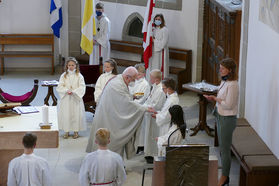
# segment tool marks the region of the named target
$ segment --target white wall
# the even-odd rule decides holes
[[[182,11],[179,11],[154,8],[154,15],[161,12],[164,16],[166,21],[166,26],[168,27],[170,35],[169,42],[169,46],[172,47],[186,49],[191,49],[193,54],[192,75],[194,82],[196,78],[197,55],[198,35],[198,27],[199,5],[199,0],[189,0],[185,1],[183,0],[182,5]],[[105,4],[105,12],[108,17],[111,21],[111,39],[122,40],[122,30],[125,22],[129,15],[137,11],[143,18],[145,13],[146,7],[116,3],[101,2]]]
[[[49,20],[50,18],[49,10],[50,8],[50,0],[5,0],[0,3],[0,33],[35,33],[52,33]],[[50,63],[48,58],[5,58],[5,66],[9,68],[28,67],[50,67]],[[63,19],[64,23],[61,32],[61,51],[63,56],[68,56],[68,6],[68,0],[62,0],[63,8]],[[31,46],[29,47],[19,47],[28,50],[38,49],[38,47]],[[55,58],[57,59],[58,47],[58,43],[56,38],[55,43],[56,54]],[[18,48],[12,47],[11,50],[15,50]],[[45,49],[48,50],[48,48]]]
[[[246,81],[245,110],[245,116],[249,122],[276,156],[279,158],[279,85],[279,34],[274,31],[268,26],[258,20],[259,14],[259,0],[250,0],[249,31],[247,61]]]

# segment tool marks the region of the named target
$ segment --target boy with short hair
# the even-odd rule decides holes
[[[23,138],[22,143],[24,147],[24,154],[12,160],[9,164],[8,175],[8,179],[7,186],[30,186],[34,185],[39,186],[49,186],[53,185],[51,183],[50,172],[48,164],[46,160],[40,157],[33,154],[34,149],[36,146],[37,136],[34,134],[30,133],[26,133]]]
[[[116,186],[121,186],[126,179],[126,174],[124,168],[124,164],[122,159],[120,155],[116,153],[109,150],[107,146],[110,142],[110,133],[106,128],[101,128],[97,130],[95,137],[95,143],[98,144],[99,148],[97,151],[92,152],[87,155],[83,161],[81,168],[80,167],[79,179],[81,186],[97,185]]]

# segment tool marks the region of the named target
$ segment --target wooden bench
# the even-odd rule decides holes
[[[5,74],[4,73],[4,58],[9,57],[42,57],[51,58],[51,74],[54,74],[54,38],[53,34],[0,34],[0,41],[1,49],[0,53],[1,65],[1,75]],[[24,51],[20,50],[16,51],[5,50],[7,45],[18,45],[16,46],[23,45],[50,45],[51,47],[51,51],[43,51],[39,50],[29,51]]]
[[[169,73],[177,75],[178,84],[177,87],[177,91],[179,94],[183,93],[182,85],[186,83],[187,83],[191,82],[192,76],[192,52],[191,50],[187,50],[174,48],[169,48],[169,58],[175,60],[185,63],[184,67],[177,67],[171,66],[171,62],[170,61]],[[122,58],[114,58],[119,66],[125,66],[123,67],[133,66],[139,63],[143,63],[142,57],[143,51],[142,43],[129,42],[125,41],[114,40],[110,40],[111,45],[111,49],[112,51],[116,51],[128,53],[137,54],[141,56],[141,60],[139,61],[135,61]]]
[[[273,154],[267,146],[263,141],[258,135],[254,129],[246,123],[244,119],[242,124],[237,126],[233,134],[233,137],[231,149],[234,154],[238,160],[241,166],[240,169],[240,173],[239,186],[278,186],[279,182],[279,161]]]

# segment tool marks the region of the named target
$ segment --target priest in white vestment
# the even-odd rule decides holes
[[[36,145],[37,137],[36,135],[30,133],[26,133],[23,138],[22,142],[24,146],[24,154],[18,157],[13,159],[9,164],[8,173],[8,177],[7,186],[50,186],[52,185],[51,180],[51,178],[49,166],[46,160],[45,159],[35,155],[33,152]]]
[[[98,146],[98,150],[90,153],[85,157],[81,166],[79,175],[79,179],[81,186],[98,185],[115,186],[119,186],[123,185],[123,184],[126,179],[126,175],[123,160],[120,155],[116,153],[109,150],[107,146],[110,142],[110,131],[104,128],[101,128],[97,130],[95,137],[95,142]]]
[[[58,121],[59,129],[64,130],[65,133],[64,138],[68,138],[69,132],[73,131],[74,133],[73,138],[78,138],[78,132],[85,129],[85,111],[83,99],[82,99],[85,93],[85,84],[83,76],[79,72],[79,66],[77,61],[73,58],[69,58],[65,65],[65,72],[60,76],[59,83],[56,89],[59,94],[60,98],[58,106]]]
[[[110,21],[106,15],[104,13],[104,4],[102,3],[97,3],[95,7],[96,7],[96,17],[97,15],[96,24],[96,34],[93,39],[94,39],[93,45],[94,44],[93,52],[90,56],[90,64],[97,65],[99,64],[99,60],[101,56],[102,57],[104,62],[110,58],[110,40],[109,42],[110,36]]]
[[[159,111],[157,111],[153,108],[151,109],[152,117],[156,118],[156,123],[158,127],[159,125],[160,130],[159,134],[160,136],[165,135],[168,131],[171,120],[171,117],[168,110],[171,106],[180,104],[179,103],[179,99],[178,95],[175,90],[176,86],[176,85],[175,81],[171,78],[165,78],[162,82],[162,88],[166,95],[167,95],[167,99],[163,106],[163,108]]]
[[[113,59],[108,59],[104,64],[104,73],[100,75],[100,76],[97,81],[95,86],[94,97],[96,103],[98,104],[100,97],[102,93],[103,89],[108,81],[113,77],[118,74],[117,68],[117,64],[115,60]]]
[[[159,128],[156,124],[156,119],[152,117],[151,118],[151,113],[147,112],[144,115],[144,117],[141,128],[142,127],[139,139],[139,146],[144,146],[144,152],[145,156],[153,156],[157,154],[157,145],[155,139],[155,138],[159,136]],[[166,100],[166,95],[163,91],[162,89],[162,85],[161,81],[162,75],[161,71],[158,69],[156,69],[151,71],[150,76],[150,81],[152,85],[152,89],[150,94],[146,101],[145,100],[144,106],[148,108],[150,107],[157,111],[161,110]]]
[[[128,85],[133,86],[138,73],[134,67],[127,67],[123,73],[116,76],[109,81],[105,87],[102,94],[94,116],[93,123],[90,136],[87,147],[87,152],[91,152],[97,150],[97,146],[94,142],[95,136],[96,131],[100,128],[106,128],[113,133],[111,133],[111,142],[108,146],[109,149],[120,154],[123,158],[125,149],[127,159],[132,157],[135,153],[137,145],[136,137],[136,133],[142,121],[143,116],[147,108],[133,101],[133,97],[129,93]]]
[[[163,15],[162,14],[158,14],[154,17],[154,21],[155,27],[153,31],[153,48],[152,57],[149,62],[148,72],[149,70],[149,72],[155,69],[159,69],[162,71],[163,75],[163,79],[169,76],[169,52],[168,45],[169,35],[167,27],[165,25],[165,20]]]
[[[150,93],[150,86],[148,82],[146,81],[145,76],[145,68],[144,64],[138,64],[134,66],[138,71],[138,75],[135,81],[135,86],[133,87],[129,87],[130,94],[134,97],[136,97],[136,94],[139,93],[143,93],[143,96],[138,99],[136,98],[134,101],[138,103],[143,104],[146,100]]]

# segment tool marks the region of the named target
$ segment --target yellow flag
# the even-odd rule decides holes
[[[82,31],[81,43],[80,45],[83,50],[90,55],[93,51],[93,35],[97,34],[96,33],[96,26],[94,14],[95,11],[95,7],[94,0],[86,0],[85,2],[83,18],[82,24],[82,28],[81,33]]]

